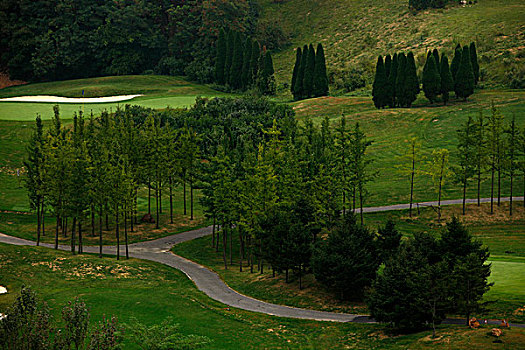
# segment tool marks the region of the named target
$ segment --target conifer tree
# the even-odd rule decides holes
[[[261,51],[260,46],[258,41],[254,40],[252,43],[251,61],[250,65],[251,69],[251,81],[253,85],[256,81],[257,76],[259,67],[259,59],[261,54],[260,51]]]
[[[393,93],[393,87],[389,78],[390,78],[391,71],[392,67],[392,59],[390,55],[386,55],[385,58],[384,63],[385,67],[386,85],[386,97],[385,95],[386,101],[386,106],[390,106]]]
[[[433,55],[435,60],[436,67],[439,73],[440,73],[440,58],[439,53],[437,49],[434,49],[432,52]]]
[[[248,89],[251,84],[251,69],[250,65],[251,61],[252,43],[252,40],[248,37],[245,42],[244,47],[243,57],[242,74],[242,83],[241,85],[242,89]]]
[[[299,68],[301,61],[302,51],[300,47],[297,47],[296,52],[296,58],[293,70],[292,81],[291,80],[290,90],[294,97],[294,101],[295,100],[299,99],[297,98],[295,89]]]
[[[261,58],[261,65],[260,69],[261,69],[258,80],[259,89],[261,93],[267,95],[271,95],[275,94],[275,80],[274,73],[273,62],[270,51],[265,51]]]
[[[295,86],[294,88],[295,94],[297,97],[297,99],[301,99],[305,98],[305,96],[303,86],[304,77],[307,60],[308,52],[308,46],[304,45],[302,52],[301,61],[298,70],[297,78],[295,82]]]
[[[440,90],[444,104],[445,106],[449,99],[449,91],[453,91],[454,85],[453,79],[450,70],[447,56],[443,53],[441,60],[441,67],[440,71],[441,77],[441,86]]]
[[[427,62],[424,69],[423,74],[423,90],[426,96],[432,104],[434,102],[441,89],[441,84],[440,79],[439,72],[436,66],[436,61],[435,63],[434,55],[430,55],[427,59]]]
[[[457,72],[461,63],[461,59],[462,51],[461,46],[458,44],[455,49],[455,53],[452,61],[450,67],[452,77],[455,83],[456,79]]]
[[[372,94],[375,107],[379,109],[383,108],[387,102],[387,81],[385,73],[385,69],[382,56],[380,55],[378,58],[376,66],[376,72],[374,81],[373,85]]]
[[[243,41],[241,37],[240,33],[236,32],[235,35],[233,54],[231,67],[229,77],[229,82],[231,87],[235,89],[241,88],[242,84],[242,76],[243,54]]]
[[[458,69],[456,76],[454,88],[456,96],[462,98],[466,100],[468,96],[472,95],[474,91],[474,76],[471,64],[469,46],[464,46],[461,57],[461,63]]]
[[[388,78],[389,77],[391,68],[392,60],[390,54],[386,55],[384,59],[385,74]]]
[[[323,47],[320,42],[317,47],[317,51],[315,54],[315,61],[313,83],[313,95],[316,97],[324,96],[328,95],[329,88],[328,84],[328,80],[326,70],[326,65],[324,51]]]
[[[223,85],[225,84],[224,76],[224,72],[226,60],[226,45],[227,47],[226,38],[226,33],[222,28],[219,33],[218,39],[216,45],[216,50],[215,73],[215,77],[216,83]]]
[[[406,97],[406,88],[405,84],[406,78],[405,74],[406,72],[406,57],[404,53],[400,53],[398,56],[398,66],[396,78],[395,91],[397,103],[400,107],[405,107],[407,98]]]
[[[314,78],[315,60],[315,52],[312,44],[310,44],[308,48],[308,52],[307,57],[305,69],[304,71],[303,86],[304,97],[309,98],[313,96],[313,82]]]
[[[408,52],[405,69],[405,85],[406,103],[407,107],[411,107],[412,103],[416,100],[418,93],[419,95],[420,89],[419,82],[417,74],[417,70],[414,57],[412,52]]]
[[[470,57],[472,68],[473,71],[475,84],[479,81],[479,72],[480,74],[476,47],[474,42],[473,41],[470,45],[469,50]]]
[[[224,80],[225,84],[229,84],[230,80],[230,74],[232,63],[233,53],[234,49],[235,33],[231,30],[230,29],[226,35],[226,54],[224,68]]]
[[[398,66],[398,56],[396,52],[393,56],[392,61],[389,77],[388,75],[388,81],[390,88],[389,92],[390,92],[388,105],[392,108],[396,106],[396,81]]]

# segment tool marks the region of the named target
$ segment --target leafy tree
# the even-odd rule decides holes
[[[242,80],[242,85],[241,83],[242,88],[246,90],[247,89],[252,85],[252,78],[250,64],[251,60],[252,44],[252,40],[248,37],[247,37],[243,47],[244,48],[243,55],[242,76],[241,74]]]
[[[418,78],[417,73],[417,69],[412,51],[407,54],[407,60],[405,68],[406,69],[405,76],[405,85],[406,103],[407,107],[411,107],[412,103],[416,100],[417,97],[420,92],[420,87]]]
[[[242,77],[243,55],[244,50],[243,45],[243,41],[241,36],[239,32],[235,33],[233,51],[232,62],[230,70],[229,79],[229,83],[232,88],[236,89],[240,89],[242,86]]]
[[[426,96],[432,104],[435,100],[441,89],[441,84],[439,72],[435,62],[434,55],[429,55],[427,59],[425,67],[423,71],[423,90]]]
[[[215,78],[217,83],[223,85],[225,84],[225,74],[224,76],[225,69],[226,57],[227,51],[226,53],[227,48],[226,35],[224,29],[220,29],[219,36],[216,45],[216,50],[215,73]]]
[[[432,54],[434,58],[436,67],[438,71],[439,74],[441,74],[440,70],[441,64],[440,59],[439,52],[436,48],[432,50]]]
[[[356,218],[352,215],[346,215],[343,221],[333,230],[329,234],[326,240],[322,240],[318,242],[313,252],[312,261],[312,269],[317,280],[337,292],[341,299],[346,299],[350,297],[360,296],[365,288],[370,285],[376,273],[379,264],[379,260],[376,256],[376,247],[372,235],[365,226],[357,225]]]
[[[486,123],[482,111],[480,111],[476,120],[476,126],[474,132],[475,134],[473,138],[475,143],[474,160],[474,164],[476,177],[477,187],[477,203],[480,207],[481,188],[482,176],[484,172],[487,165],[488,156],[487,152]]]
[[[256,81],[259,69],[259,59],[261,54],[260,51],[261,51],[260,46],[258,41],[254,40],[253,42],[252,40],[252,50],[250,59],[251,75],[251,81],[253,85]]]
[[[261,71],[259,75],[259,89],[263,95],[274,95],[276,91],[274,72],[273,62],[270,51],[266,51],[261,58],[262,64]]]
[[[432,159],[429,164],[429,168],[427,174],[431,176],[435,190],[438,194],[438,205],[437,209],[438,215],[438,220],[442,219],[441,218],[441,198],[442,194],[443,186],[447,178],[450,177],[451,173],[449,166],[449,151],[446,149],[438,149],[433,151],[432,155]]]
[[[471,42],[470,46],[469,47],[469,54],[473,71],[475,84],[477,84],[479,80],[480,70],[477,54],[476,46],[474,42]]]
[[[326,70],[326,65],[324,51],[323,47],[320,42],[317,47],[315,58],[315,62],[313,84],[313,97],[327,96],[329,88],[328,84],[328,80]]]
[[[387,102],[387,92],[388,94],[387,85],[387,79],[386,75],[382,56],[379,56],[376,66],[376,71],[373,85],[372,94],[375,107],[379,109],[383,108]]]
[[[388,259],[393,257],[396,253],[399,247],[401,242],[402,234],[396,229],[395,224],[390,218],[384,226],[378,229],[378,245],[381,257],[381,262],[386,262]]]
[[[302,52],[300,47],[297,47],[296,52],[296,58],[294,66],[290,88],[295,100],[298,100],[295,89],[299,68],[301,61]]]
[[[409,147],[402,156],[398,157],[398,164],[396,167],[402,175],[409,176],[410,180],[410,189],[409,212],[409,216],[412,217],[413,195],[415,175],[421,172],[418,167],[420,162],[424,159],[421,149],[421,142],[415,137],[413,137],[408,140],[409,142]]]
[[[307,63],[307,59],[309,50],[307,45],[304,45],[302,51],[301,61],[298,68],[297,79],[296,78],[294,89],[295,95],[297,99],[301,99],[305,98],[305,93],[303,84],[305,73]]]
[[[520,137],[520,131],[516,124],[516,119],[514,115],[509,126],[504,130],[505,134],[504,149],[506,153],[505,160],[505,169],[508,174],[510,178],[510,196],[509,215],[512,216],[513,212],[513,192],[514,180],[516,172],[518,168],[518,160],[519,150],[518,145]]]
[[[494,189],[496,172],[498,175],[498,206],[500,201],[500,184],[501,174],[502,154],[503,144],[502,146],[503,116],[495,107],[494,103],[492,103],[491,112],[487,122],[487,144],[490,170],[491,174],[491,215],[494,211]]]
[[[407,61],[406,57],[404,53],[400,53],[397,57],[398,57],[398,67],[396,76],[395,93],[397,104],[401,107],[405,107],[408,105],[406,96],[408,92],[406,86],[406,69]]]
[[[392,108],[396,106],[396,80],[398,69],[398,57],[397,53],[395,53],[392,59],[392,61],[390,71],[388,78],[389,92],[390,93],[388,101],[388,105]]]
[[[224,67],[224,80],[226,84],[230,83],[231,79],[230,75],[233,61],[234,49],[236,33],[232,30],[229,30],[226,35],[226,55]]]
[[[450,67],[451,73],[455,84],[458,70],[462,60],[462,50],[460,44],[458,44],[455,49],[455,53]]]
[[[441,66],[440,71],[441,77],[440,81],[441,85],[440,88],[440,92],[445,106],[449,99],[449,92],[454,90],[454,81],[451,74],[450,70],[447,56],[443,53],[441,60]]]
[[[468,96],[472,95],[474,91],[474,85],[475,81],[470,58],[469,49],[466,45],[463,49],[461,56],[461,64],[460,64],[456,74],[454,90],[457,97],[460,97],[466,100]]]
[[[315,52],[312,44],[310,44],[307,52],[306,59],[306,63],[304,71],[303,84],[303,90],[305,98],[309,98],[313,96],[313,91],[315,63],[316,61]]]
[[[454,170],[456,177],[456,181],[462,185],[463,191],[463,215],[465,215],[466,207],[466,193],[468,184],[470,180],[475,174],[475,164],[474,162],[476,149],[475,148],[476,142],[475,138],[476,132],[475,130],[476,126],[474,120],[469,116],[467,120],[458,131],[458,139],[459,141],[457,151],[458,165]]]

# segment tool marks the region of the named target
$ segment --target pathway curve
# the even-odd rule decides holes
[[[153,240],[129,245],[129,256],[136,258],[158,262],[182,271],[196,284],[197,288],[213,299],[230,306],[246,310],[275,316],[324,321],[369,323],[376,322],[368,316],[362,315],[328,312],[297,308],[264,302],[241,294],[232,289],[223,282],[218,274],[203,266],[170,252],[171,248],[175,245],[184,242],[209,235],[213,232],[211,227],[206,227]],[[35,242],[6,235],[0,233],[0,242],[17,245],[35,245]],[[365,208],[363,212],[375,212],[406,209],[408,204]],[[103,254],[116,255],[117,246],[103,246]],[[83,246],[84,253],[98,253],[100,248],[96,246]],[[462,200],[451,200],[449,201],[442,201],[442,205],[461,204]],[[447,319],[445,323],[456,324],[464,322],[463,320],[453,319]],[[70,246],[60,244],[59,249],[66,251],[70,250]],[[120,246],[120,255],[125,255],[125,247]],[[52,244],[42,243],[43,247],[54,248]],[[424,205],[437,205],[437,202],[428,202]],[[513,197],[518,201],[523,200],[523,197]],[[492,324],[499,324],[499,321],[488,321]],[[514,326],[525,327],[525,325],[512,324]],[[510,198],[502,198],[502,201],[508,201]],[[484,197],[483,202],[488,201]]]

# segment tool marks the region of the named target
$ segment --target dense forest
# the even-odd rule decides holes
[[[274,30],[258,24],[259,9],[255,2],[250,0],[229,1],[215,0],[201,0],[179,1],[157,0],[131,1],[43,0],[31,1],[7,0],[0,3],[0,69],[7,70],[11,78],[29,81],[60,80],[107,75],[139,74],[150,72],[161,74],[185,74],[194,79],[207,82],[213,78],[213,59],[215,55],[215,42],[221,28],[235,30],[250,36],[256,36],[262,45],[275,46],[270,39]]]

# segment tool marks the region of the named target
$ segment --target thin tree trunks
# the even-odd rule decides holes
[[[169,193],[170,211],[170,223],[173,224],[173,202],[172,185],[172,179],[170,175],[169,180]]]
[[[103,231],[102,212],[102,208],[100,208],[99,217],[99,257],[102,258],[103,242]]]
[[[192,220],[194,219],[194,215],[193,198],[193,181],[190,181],[190,219]]]
[[[81,220],[79,217],[78,224],[78,253],[81,254],[83,253],[83,243],[82,238],[83,240],[82,233],[82,229]]]
[[[37,240],[36,245],[39,246],[40,244],[41,226],[41,222],[40,207],[40,203],[37,203]]]
[[[75,246],[76,222],[77,218],[75,217],[73,217],[73,222],[71,236],[71,250],[72,254],[75,254]]]
[[[119,242],[120,238],[119,225],[119,209],[117,204],[116,209],[116,221],[115,225],[116,241],[116,255],[118,261],[120,258],[120,246]]]
[[[226,225],[223,224],[222,226],[223,238],[223,245],[222,243],[223,249],[223,260],[226,271],[228,269],[227,265],[226,254],[227,236],[226,238],[227,232]]]
[[[127,211],[124,211],[124,229],[125,241],[125,245],[126,259],[129,259],[128,241],[127,223]]]
[[[59,228],[60,218],[58,214],[56,216],[56,220],[55,237],[55,247],[54,247],[57,251],[58,247],[58,240]]]

